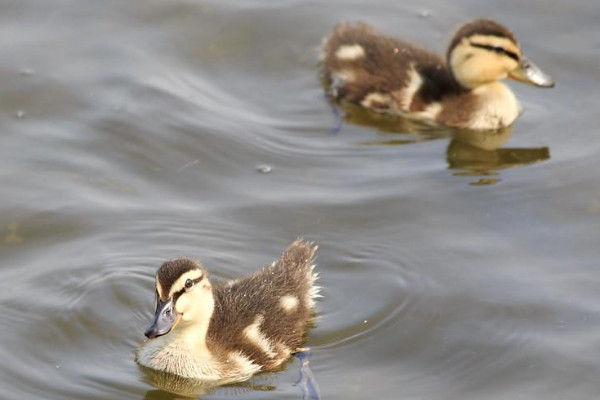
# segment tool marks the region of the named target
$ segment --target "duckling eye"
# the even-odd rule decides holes
[[[185,287],[186,289],[190,289],[193,285],[193,281],[191,279],[187,279],[185,282]]]

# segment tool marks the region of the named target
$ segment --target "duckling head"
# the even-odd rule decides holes
[[[492,20],[478,19],[465,24],[455,33],[448,50],[447,57],[448,65],[457,81],[466,88],[473,88],[507,78],[511,78],[541,87],[553,87],[554,83],[551,77],[546,74],[537,66],[525,58],[514,34],[504,26]]]
[[[150,325],[145,332],[145,336],[152,339],[170,333],[179,323],[182,328],[202,323],[206,329],[214,308],[214,300],[212,292],[212,287],[208,279],[207,274],[203,267],[196,261],[184,258],[164,262],[157,272],[156,277],[156,310]]]

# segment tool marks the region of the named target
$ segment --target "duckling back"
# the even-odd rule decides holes
[[[460,88],[446,67],[446,63],[438,56],[401,40],[381,35],[364,23],[352,24],[339,24],[324,40],[322,46],[322,67],[325,80],[330,86],[331,95],[335,98],[360,105],[380,112],[403,113],[423,112],[431,102],[439,101],[442,97],[452,92],[460,92]]]
[[[314,259],[317,246],[306,241],[296,240],[284,252],[280,259],[249,277],[225,283],[214,288],[215,308],[210,322],[206,344],[215,352],[230,355],[234,353],[265,370],[269,370],[278,367],[302,344],[305,332],[313,316],[315,299],[318,295],[319,289],[315,284],[318,275],[314,271]]]

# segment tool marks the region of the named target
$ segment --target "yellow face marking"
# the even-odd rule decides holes
[[[181,320],[182,319],[182,315],[178,313],[177,312],[173,323],[171,327],[171,332],[174,329]]]
[[[162,290],[161,286],[158,281],[158,277],[156,277],[155,285],[157,293],[159,297],[159,298],[164,300],[163,293],[162,295]]]
[[[514,70],[519,66],[518,62],[505,53],[497,53],[491,50],[474,46],[470,43],[478,43],[479,45],[499,47],[512,52],[520,57],[520,51],[516,45],[508,39],[481,35],[475,35],[467,38],[463,38],[459,44],[455,46],[450,55],[450,66],[454,75],[461,85],[468,88],[472,88],[504,79],[508,76],[508,73]]]
[[[507,38],[494,36],[484,35],[474,35],[467,38],[469,42],[491,46],[496,47],[500,47],[506,50],[521,56],[521,51],[517,44],[516,44],[511,40]]]
[[[196,269],[198,270],[192,270],[185,273],[180,276],[175,282],[172,286],[169,292],[168,296],[169,298],[173,296],[173,294],[184,289],[187,279],[195,280],[201,278],[204,274],[202,270]]]

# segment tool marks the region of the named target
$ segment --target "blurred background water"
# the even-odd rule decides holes
[[[0,311],[0,397],[7,399],[168,399],[174,396],[151,386],[132,358],[153,310],[153,274],[163,260],[181,255],[200,258],[218,280],[246,274],[273,260],[298,235],[318,242],[322,292],[317,325],[309,334],[310,366],[324,399],[591,399],[600,392],[600,142],[598,124],[600,81],[600,3],[578,0],[521,1],[427,0],[416,3],[381,0],[281,1],[117,0],[5,0],[0,7]],[[526,110],[506,137],[456,137],[447,131],[412,133],[396,119],[352,111],[337,134],[329,134],[337,122],[320,85],[316,63],[319,40],[339,21],[363,20],[392,35],[399,36],[443,53],[453,30],[464,21],[479,16],[495,18],[515,31],[527,55],[556,79],[557,87],[549,91],[511,83]],[[282,372],[259,376],[248,386],[218,388],[205,398],[301,399],[299,360],[292,360]]]

